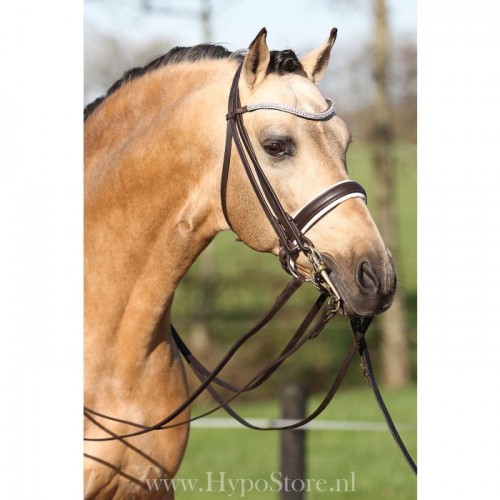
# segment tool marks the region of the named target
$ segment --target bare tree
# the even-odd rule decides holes
[[[395,106],[394,120],[397,137],[405,139],[415,143],[417,139],[417,123],[416,119],[417,113],[417,49],[415,41],[413,37],[401,37],[397,44],[394,44],[393,50],[392,63],[390,69],[390,87],[391,99]]]
[[[139,43],[134,44],[122,38],[118,32],[111,32],[101,31],[89,24],[86,28],[84,63],[84,100],[86,104],[103,95],[112,84],[122,76],[124,72],[135,66],[142,66],[152,59],[168,51],[173,43],[166,37],[151,37]]]
[[[393,155],[394,139],[394,129],[391,117],[390,103],[388,87],[389,31],[386,0],[374,0],[373,8],[375,29],[373,47],[373,69],[374,89],[372,127],[372,143],[377,182],[377,199],[380,229],[387,245],[393,253],[396,263],[398,259],[398,248],[397,227],[395,211],[395,197],[394,182],[395,164]],[[379,318],[382,335],[383,380],[388,387],[399,387],[409,383],[410,373],[408,355],[408,339],[405,331],[406,317],[402,290],[399,288],[391,308]]]
[[[201,268],[198,278],[200,293],[195,315],[193,316],[190,331],[192,344],[195,345],[195,349],[202,351],[207,349],[209,342],[209,333],[207,325],[210,313],[213,309],[213,302],[215,278],[215,251],[214,242],[212,242],[199,257]],[[210,43],[213,41],[213,11],[212,0],[200,0],[199,7],[192,8],[181,7],[172,5],[168,2],[157,0],[142,0],[142,5],[145,10],[158,12],[168,16],[191,19],[196,22],[200,23],[202,34],[202,40],[199,42]]]

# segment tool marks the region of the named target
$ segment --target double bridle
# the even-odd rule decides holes
[[[206,416],[222,408],[244,426],[258,430],[286,430],[298,428],[311,421],[325,409],[339,388],[356,352],[360,354],[363,372],[397,444],[414,473],[417,474],[417,467],[403,443],[381,396],[375,378],[365,338],[365,334],[373,318],[350,318],[354,339],[329,390],[320,404],[310,415],[292,424],[283,426],[259,427],[247,421],[233,410],[230,403],[240,395],[258,387],[268,379],[284,361],[296,352],[308,341],[317,337],[324,327],[337,313],[341,305],[341,298],[329,275],[329,269],[322,255],[305,234],[312,226],[341,203],[356,196],[367,202],[366,192],[359,183],[351,180],[340,181],[320,193],[292,216],[285,211],[260,165],[244,125],[242,115],[257,110],[275,110],[292,114],[304,119],[318,121],[330,119],[335,113],[332,102],[327,98],[328,109],[319,113],[309,112],[285,105],[272,103],[257,103],[241,107],[238,86],[242,66],[240,65],[234,77],[229,96],[226,139],[222,172],[221,193],[222,210],[228,225],[232,228],[226,204],[227,185],[233,140],[245,170],[261,206],[279,240],[279,258],[283,268],[294,277],[277,298],[274,304],[263,318],[253,327],[236,341],[216,367],[210,371],[193,355],[171,324],[171,334],[178,348],[200,381],[199,385],[177,409],[156,424],[149,426],[107,415],[84,407],[85,416],[111,436],[99,438],[84,438],[89,441],[109,441],[127,438],[158,430],[182,426]],[[242,387],[237,387],[218,377],[220,373],[238,350],[252,337],[263,329],[305,281],[311,281],[321,293],[305,318],[276,359],[263,368]],[[209,411],[186,420],[173,422],[206,389],[219,404]],[[108,430],[96,417],[126,424],[141,429],[127,434],[117,435]],[[305,277],[298,273],[295,263],[301,252],[307,257],[312,266],[311,277]],[[224,398],[214,386],[219,386],[233,393],[230,397]]]
[[[315,113],[280,104],[270,103],[256,103],[241,107],[238,84],[242,67],[241,64],[233,78],[228,104],[226,139],[221,182],[221,202],[224,215],[228,225],[232,228],[227,210],[226,197],[232,145],[233,140],[246,173],[259,202],[279,241],[279,258],[284,269],[294,277],[298,277],[295,263],[300,253],[305,254],[312,266],[311,276],[307,281],[312,281],[320,291],[327,292],[338,309],[341,301],[340,296],[329,276],[329,270],[321,253],[317,251],[305,234],[313,225],[342,202],[354,197],[359,197],[367,201],[366,193],[360,184],[351,180],[343,180],[329,187],[310,201],[292,217],[286,212],[261,167],[243,122],[242,114],[259,110],[275,110],[288,113],[307,120],[322,121],[330,119],[335,113],[332,101],[327,99],[328,107],[324,112]]]

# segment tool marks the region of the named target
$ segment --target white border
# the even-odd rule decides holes
[[[500,336],[496,314],[499,308],[498,300],[500,243],[498,217],[498,117],[500,113],[498,50],[500,41],[498,29],[498,5],[482,1],[471,4],[448,0],[434,2],[418,1],[419,20],[418,174],[418,310],[418,389],[419,395],[418,432],[419,497],[460,499],[500,497],[497,451],[500,444],[498,426],[500,411],[497,356]]]
[[[2,493],[7,498],[68,498],[81,490],[81,212],[82,4],[59,0],[47,2],[5,2],[0,17],[0,43],[4,73],[0,81],[2,108],[0,119],[1,163],[0,176],[2,340],[1,387],[2,398],[1,446]],[[500,336],[497,324],[500,244],[498,226],[498,137],[499,95],[497,6],[490,2],[467,3],[421,0],[419,4],[419,481],[419,498],[498,498],[499,399],[497,357]]]
[[[2,338],[0,377],[2,404],[0,428],[0,469],[2,473],[2,497],[12,499],[50,498],[55,499],[79,498],[82,491],[82,235],[82,135],[83,27],[82,3],[57,0],[48,3],[28,1],[3,2],[0,16],[0,45],[3,73],[0,79],[1,112],[0,117],[0,201],[1,235],[0,327]]]

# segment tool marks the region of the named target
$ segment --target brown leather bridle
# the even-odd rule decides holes
[[[312,281],[320,291],[326,291],[339,308],[341,299],[329,275],[329,270],[321,253],[317,251],[305,234],[315,223],[345,200],[356,197],[367,199],[366,193],[360,184],[351,180],[343,180],[331,186],[309,202],[292,217],[283,207],[260,165],[243,122],[243,114],[259,110],[275,110],[292,114],[304,119],[319,121],[330,119],[335,113],[332,101],[327,99],[328,107],[325,111],[318,113],[309,112],[281,104],[269,103],[257,103],[241,107],[238,87],[242,65],[240,65],[234,77],[229,96],[228,105],[226,137],[221,183],[221,201],[223,213],[228,224],[232,229],[228,212],[226,199],[232,144],[234,142],[245,171],[259,202],[279,241],[279,258],[284,269],[293,276],[298,276],[295,263],[300,253],[305,254],[312,266],[311,276],[307,281]]]
[[[280,249],[279,257],[282,265],[293,277],[264,317],[253,327],[237,340],[213,370],[208,370],[191,352],[171,324],[171,334],[178,348],[200,381],[199,385],[177,409],[156,424],[149,426],[107,415],[85,407],[84,416],[111,436],[98,438],[83,438],[88,441],[107,441],[124,439],[154,431],[186,425],[222,408],[244,426],[258,430],[287,430],[301,427],[315,418],[327,407],[340,386],[356,352],[360,354],[363,372],[381,410],[390,431],[413,472],[417,475],[417,467],[403,443],[381,396],[374,374],[365,338],[365,334],[373,318],[350,318],[354,339],[340,366],[339,370],[321,403],[310,415],[292,424],[282,426],[260,427],[252,424],[236,413],[229,404],[240,395],[257,388],[269,378],[283,362],[295,353],[308,341],[318,336],[328,322],[336,315],[341,303],[341,298],[330,278],[328,268],[322,255],[305,235],[308,229],[342,202],[353,197],[360,197],[367,201],[366,193],[360,184],[350,180],[340,181],[318,195],[292,217],[284,209],[260,166],[243,122],[242,114],[260,109],[271,109],[291,113],[304,119],[325,120],[334,116],[333,105],[329,99],[327,110],[321,113],[311,113],[287,106],[271,103],[253,104],[241,108],[238,86],[242,65],[235,74],[229,97],[226,140],[222,172],[221,193],[222,209],[227,222],[231,228],[226,202],[227,185],[231,155],[231,145],[234,140],[241,161],[262,208],[278,238]],[[237,387],[218,377],[220,373],[236,353],[248,340],[261,331],[282,308],[305,281],[311,281],[321,293],[302,322],[276,359],[263,368],[242,387]],[[189,419],[174,422],[206,389],[219,404],[210,410]],[[96,417],[129,425],[140,430],[120,435],[114,434],[103,426]],[[296,271],[295,262],[301,252],[308,258],[312,265],[311,278],[306,278]],[[233,393],[230,397],[224,398],[214,386],[219,386]]]

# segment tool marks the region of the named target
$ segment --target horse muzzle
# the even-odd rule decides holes
[[[383,259],[377,259],[366,257],[360,257],[354,267],[354,271],[348,275],[333,263],[327,255],[325,258],[331,267],[330,277],[335,284],[341,297],[341,312],[350,317],[374,316],[387,310],[391,305],[395,295],[397,279],[392,260],[389,255]]]

